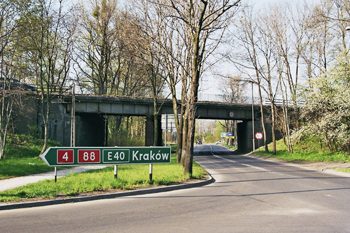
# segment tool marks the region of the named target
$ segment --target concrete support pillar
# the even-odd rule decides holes
[[[250,134],[251,136],[251,131],[249,130],[248,123],[247,121],[244,121],[237,124],[237,131],[238,151],[244,153],[252,151],[252,142],[251,137],[249,138]]]
[[[155,124],[154,120],[154,116],[147,116],[146,119],[146,125],[145,142],[145,146],[154,146],[155,131],[154,124]],[[162,116],[158,115],[157,126],[157,132],[158,142],[156,146],[162,146],[162,141],[161,122],[161,117]]]
[[[76,131],[76,146],[105,146],[106,130],[105,120],[103,116],[98,114],[79,114],[78,116],[77,114]]]
[[[161,124],[161,115],[158,115],[158,119],[157,124],[158,132],[157,136],[158,138],[158,142],[157,146],[163,146],[163,139],[162,135],[163,136]]]
[[[146,116],[146,121],[145,138],[145,146],[153,146],[154,142],[154,117],[152,116]]]

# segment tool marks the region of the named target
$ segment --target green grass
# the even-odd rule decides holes
[[[2,161],[0,161],[0,180],[14,177],[27,175],[31,174],[40,173],[51,171],[53,171],[53,168],[48,166],[45,162],[40,159],[34,158],[26,158],[16,159],[13,158]]]
[[[221,145],[231,149],[237,149],[237,147],[233,145],[229,145],[225,143],[224,143]]]
[[[69,197],[78,195],[82,193],[97,191],[124,190],[133,190],[139,188],[145,188],[151,185],[166,185],[185,182],[184,181],[189,178],[183,176],[183,167],[175,162],[177,158],[173,155],[171,164],[161,164],[153,166],[153,181],[149,180],[149,165],[128,165],[118,166],[118,177],[116,180],[114,177],[113,167],[89,171],[77,174],[73,173],[64,177],[58,179],[56,184],[53,180],[46,180],[9,190],[0,192],[0,202],[18,201],[22,199],[39,198],[54,198],[60,195],[64,195]],[[201,179],[207,174],[198,164],[194,163],[193,170],[193,178]]]
[[[349,162],[350,158],[349,154],[345,152],[331,152],[326,148],[322,147],[318,140],[314,138],[308,139],[294,145],[293,149],[293,153],[289,152],[287,147],[282,140],[277,141],[276,148],[276,155],[272,155],[272,142],[269,146],[269,153],[265,153],[264,148],[260,148],[253,153],[256,154],[267,157],[271,157],[280,159],[291,162],[303,161],[312,162],[336,162],[340,161],[345,162]]]
[[[46,163],[42,160],[37,158],[40,153],[43,144],[43,140],[34,138],[30,136],[26,135],[9,135],[7,138],[7,143],[4,151],[5,159],[0,160],[0,179],[4,179],[32,174],[45,172],[54,170],[52,167],[48,167]],[[57,146],[60,144],[50,141],[49,142],[49,146]]]
[[[337,169],[333,169],[336,171],[350,173],[350,169],[348,168],[335,168]]]
[[[114,178],[113,167],[90,171],[78,174],[72,173],[69,175],[58,179],[58,183],[54,183],[54,179],[42,181],[2,192],[0,192],[0,202],[18,201],[22,199],[39,198],[54,198],[62,195],[70,197],[85,193],[97,191],[122,190],[130,190],[148,187],[152,185],[166,185],[185,182],[190,177],[184,177],[183,173],[184,169],[182,166],[176,163],[176,157],[173,153],[171,164],[157,164],[153,166],[153,180],[149,182],[149,165],[128,165],[118,166],[118,179]],[[42,140],[35,139],[29,136],[23,135],[9,135],[8,142],[5,152],[6,157],[5,160],[0,160],[0,179],[3,179],[31,174],[53,171],[53,167],[48,167],[46,163],[37,157],[40,152],[42,144]],[[199,179],[204,177],[206,173],[198,164],[194,163],[192,178]],[[58,143],[50,142],[50,146],[58,146]],[[66,169],[67,167],[59,168],[57,169]]]

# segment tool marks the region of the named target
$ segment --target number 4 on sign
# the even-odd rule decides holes
[[[69,164],[74,163],[74,152],[73,150],[69,150],[65,149],[66,150],[57,150],[57,164]]]

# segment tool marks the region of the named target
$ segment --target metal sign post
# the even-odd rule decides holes
[[[152,181],[153,165],[154,164],[149,164],[149,180]]]
[[[57,167],[54,167],[55,183],[57,183]]]
[[[117,175],[118,165],[114,165],[114,178],[117,179]]]

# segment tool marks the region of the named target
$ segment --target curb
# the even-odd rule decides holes
[[[117,198],[118,197],[123,197],[139,195],[150,194],[177,190],[193,188],[208,185],[215,182],[215,179],[208,173],[210,179],[204,181],[193,183],[176,185],[157,188],[139,190],[124,192],[115,193],[98,195],[92,196],[77,197],[64,199],[52,200],[33,202],[17,203],[0,205],[0,210],[8,210],[24,208],[40,207],[45,206],[62,204],[71,203],[75,203],[91,201],[97,200]]]

